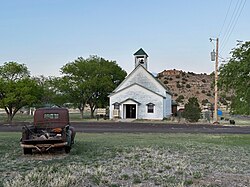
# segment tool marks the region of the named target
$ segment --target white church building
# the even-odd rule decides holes
[[[147,70],[148,64],[148,56],[142,48],[134,54],[135,60],[135,68],[115,90],[109,95],[110,101],[110,119],[118,118],[123,119],[143,119],[162,120],[163,118],[171,116],[171,103],[172,95],[168,88],[167,88]]]

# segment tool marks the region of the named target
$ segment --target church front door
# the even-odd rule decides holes
[[[127,104],[126,107],[126,118],[136,118],[136,105],[134,104]]]

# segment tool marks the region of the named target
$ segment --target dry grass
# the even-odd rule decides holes
[[[247,186],[250,182],[250,148],[249,144],[250,140],[250,135],[235,135],[165,134],[77,134],[76,143],[71,153],[67,155],[59,152],[42,154],[44,155],[37,154],[30,156],[23,156],[18,144],[19,133],[0,133],[0,157],[1,164],[0,168],[1,180],[3,181],[0,185],[9,186],[76,186],[180,186]]]

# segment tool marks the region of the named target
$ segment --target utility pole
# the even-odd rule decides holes
[[[214,90],[215,94],[214,101],[214,124],[218,124],[219,123],[218,120],[218,112],[217,114],[218,110],[218,88],[217,84],[218,82],[218,64],[219,48],[219,38],[214,39],[210,38],[210,42],[214,41],[215,39],[216,43],[216,52],[211,52],[211,61],[215,61],[215,85]]]
[[[216,52],[215,67],[215,94],[214,109],[214,124],[218,124],[218,112],[217,114],[218,108],[218,85],[217,87],[218,79],[218,64],[219,48],[219,38],[216,38]]]

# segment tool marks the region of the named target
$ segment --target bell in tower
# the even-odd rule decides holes
[[[148,56],[145,51],[141,48],[135,53],[134,52],[135,62],[135,69],[138,65],[142,65],[146,70],[147,68],[147,58]]]

